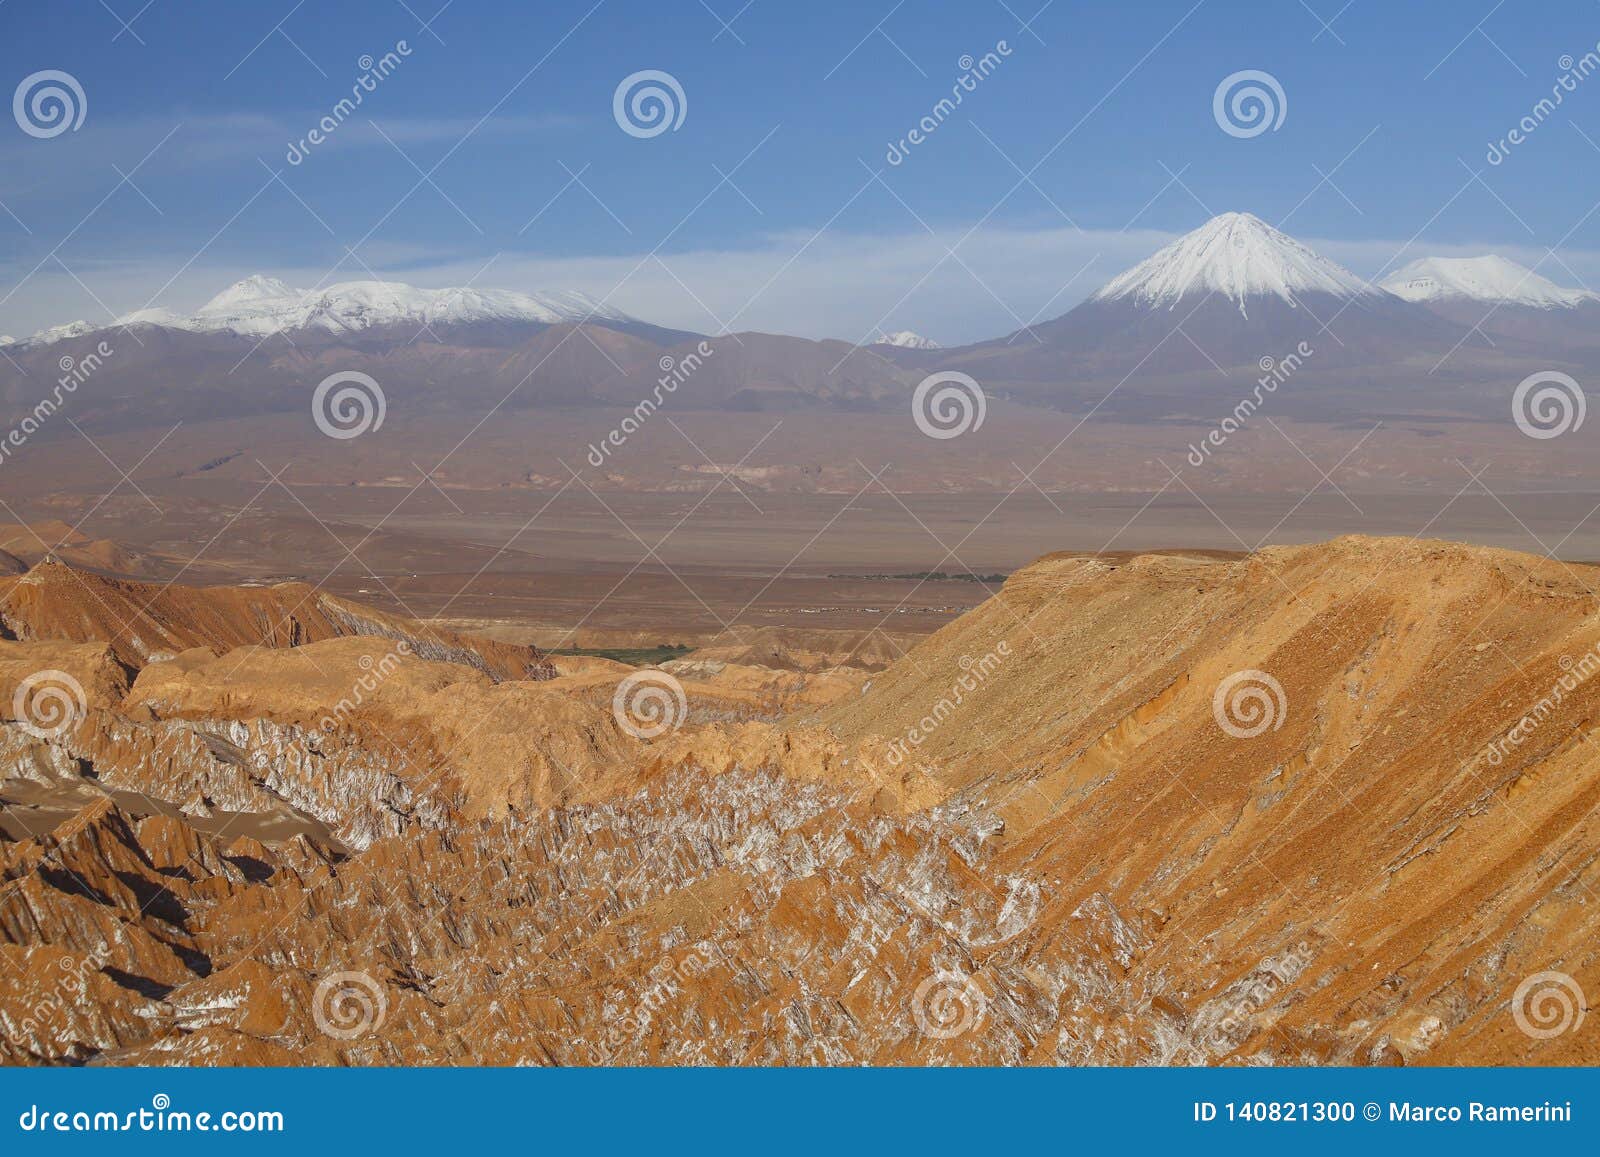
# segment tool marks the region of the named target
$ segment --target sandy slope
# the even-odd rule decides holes
[[[103,679],[79,728],[54,740],[0,727],[12,807],[37,822],[0,845],[0,938],[17,967],[3,973],[0,1015],[40,1000],[52,958],[109,954],[90,969],[92,999],[7,1040],[10,1060],[187,1063],[1318,1063],[1596,1063],[1593,1024],[1578,1017],[1600,980],[1595,921],[1600,768],[1588,734],[1600,721],[1600,570],[1449,543],[1351,538],[1248,556],[1048,557],[1012,576],[1000,594],[818,710],[812,699],[787,720],[704,721],[763,682],[813,676],[680,660],[688,723],[641,739],[603,701],[619,671],[588,661],[545,683],[493,682],[467,665],[408,659],[331,732],[313,725],[374,639],[182,657],[146,666],[130,690]],[[357,988],[355,1034],[329,1031],[329,985]],[[35,646],[18,642],[1,655],[9,670]],[[133,805],[132,788],[181,808]]]
[[[112,579],[55,561],[45,561],[13,579],[0,579],[0,637],[27,640],[105,641],[130,668],[200,646],[219,651],[254,645],[281,648],[346,636],[375,636],[405,642],[418,656],[443,661],[464,662],[497,679],[548,678],[554,673],[536,648],[467,637],[441,627],[364,607],[302,583],[283,583],[270,587],[193,587]]]

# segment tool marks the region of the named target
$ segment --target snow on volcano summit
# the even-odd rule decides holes
[[[1248,317],[1248,300],[1253,297],[1277,297],[1291,304],[1307,294],[1326,294],[1344,298],[1382,294],[1361,278],[1248,213],[1231,212],[1219,215],[1112,280],[1091,298],[1097,301],[1125,300],[1147,308],[1172,307],[1184,297],[1218,292],[1236,303],[1241,313]]]
[[[883,333],[871,344],[918,350],[935,350],[943,348],[939,343],[908,330]]]
[[[1585,301],[1600,300],[1600,293],[1565,288],[1515,262],[1493,254],[1468,258],[1426,257],[1410,263],[1383,280],[1380,286],[1396,295],[1413,302],[1464,300],[1525,306],[1542,309],[1572,308]]]

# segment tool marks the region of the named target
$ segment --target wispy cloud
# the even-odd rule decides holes
[[[90,119],[80,131],[42,142],[13,133],[0,140],[0,198],[17,208],[37,199],[59,200],[61,196],[116,181],[116,166],[127,172],[156,149],[143,180],[152,180],[261,158],[280,168],[289,145],[315,127],[327,111],[308,108],[301,114],[230,113]],[[473,138],[500,139],[566,132],[583,124],[582,119],[561,114],[495,116],[479,125],[476,117],[385,117],[374,113],[350,118],[318,148],[318,156],[360,149],[393,147],[385,137],[405,147],[459,142],[476,127]]]

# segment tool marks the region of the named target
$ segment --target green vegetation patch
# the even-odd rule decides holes
[[[559,655],[598,657],[634,666],[648,666],[684,657],[693,649],[683,644],[664,645],[648,648],[575,648],[558,650],[550,653]]]

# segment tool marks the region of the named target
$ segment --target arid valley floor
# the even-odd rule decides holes
[[[107,572],[188,585],[301,580],[403,615],[450,619],[559,647],[703,642],[730,626],[818,627],[921,636],[976,605],[999,585],[971,580],[1006,574],[1044,554],[1184,548],[1242,552],[1262,545],[1324,541],[1340,534],[1448,538],[1573,559],[1600,559],[1600,494],[1587,479],[1596,445],[1592,428],[1536,443],[1505,422],[1448,417],[1367,422],[1257,422],[1195,468],[1185,454],[1206,432],[1198,422],[1122,425],[1087,416],[996,404],[985,426],[944,445],[924,438],[901,413],[851,415],[665,412],[596,469],[584,450],[620,420],[618,411],[517,411],[482,420],[392,417],[382,430],[332,448],[305,415],[80,431],[62,424],[5,465],[0,522],[44,528],[5,532],[0,548],[28,561],[60,543],[64,557]],[[951,581],[892,578],[933,572],[955,576]]]

